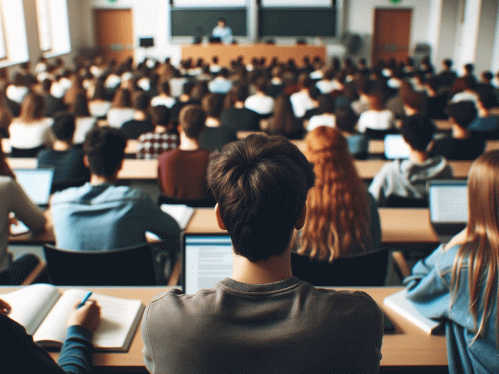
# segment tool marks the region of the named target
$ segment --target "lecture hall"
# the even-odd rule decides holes
[[[499,34],[499,0],[0,0],[0,324],[2,373],[80,373],[137,372],[148,373],[294,373],[366,372],[499,373]]]

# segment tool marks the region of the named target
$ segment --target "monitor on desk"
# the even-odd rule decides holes
[[[34,203],[41,207],[45,207],[48,205],[51,191],[54,173],[54,168],[39,168],[35,169],[13,169],[17,181],[29,197]]]
[[[218,282],[223,279],[232,275],[232,245],[230,236],[227,234],[218,234],[201,233],[197,234],[184,234],[182,237],[182,281],[183,291],[187,294],[195,294],[198,290],[211,288]]]
[[[385,158],[390,160],[397,159],[405,159],[409,158],[409,147],[403,139],[402,135],[398,134],[387,134],[384,139],[384,150]]]
[[[436,233],[442,241],[446,241],[461,231],[466,225],[468,218],[467,180],[433,180],[428,182],[428,198],[430,213],[430,221]]]

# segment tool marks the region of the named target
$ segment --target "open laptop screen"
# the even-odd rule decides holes
[[[468,218],[467,184],[466,180],[443,180],[438,181],[429,181],[428,192],[431,223],[466,223]]]
[[[396,134],[387,134],[384,139],[384,153],[386,159],[405,159],[409,157],[409,148],[403,139],[402,135]]]
[[[13,169],[16,179],[26,193],[34,203],[40,206],[44,206],[48,205],[51,191],[54,172],[54,168],[40,168],[36,169]]]
[[[194,294],[200,289],[206,289],[211,288],[218,282],[232,275],[232,244],[229,234],[219,234],[215,235],[209,234],[185,234],[182,241],[183,245],[183,286],[185,294]]]

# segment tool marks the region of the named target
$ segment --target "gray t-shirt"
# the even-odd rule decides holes
[[[175,289],[156,296],[147,308],[142,321],[143,353],[146,366],[151,373],[299,373],[375,373],[379,370],[383,329],[383,317],[380,309],[368,294],[361,292],[354,292],[317,289],[307,283],[293,277],[276,283],[256,285],[241,283],[228,278],[220,282],[212,289],[200,291],[194,295],[186,295]]]

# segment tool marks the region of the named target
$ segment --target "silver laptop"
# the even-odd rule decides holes
[[[195,294],[198,290],[211,288],[218,282],[232,275],[232,264],[233,260],[232,255],[232,245],[230,236],[227,234],[216,234],[201,233],[197,234],[183,234],[182,239],[182,281],[183,291],[187,294]]]
[[[428,182],[428,200],[430,212],[430,218],[431,224],[439,238],[441,242],[446,242],[466,227],[468,216],[467,180],[433,180]]]
[[[385,158],[390,160],[397,159],[404,159],[409,158],[409,148],[400,134],[387,134],[384,139],[384,152]]]
[[[13,171],[16,177],[16,181],[18,182],[29,197],[35,204],[41,207],[48,207],[53,180],[54,172],[54,168],[38,168],[36,169],[14,169]]]

